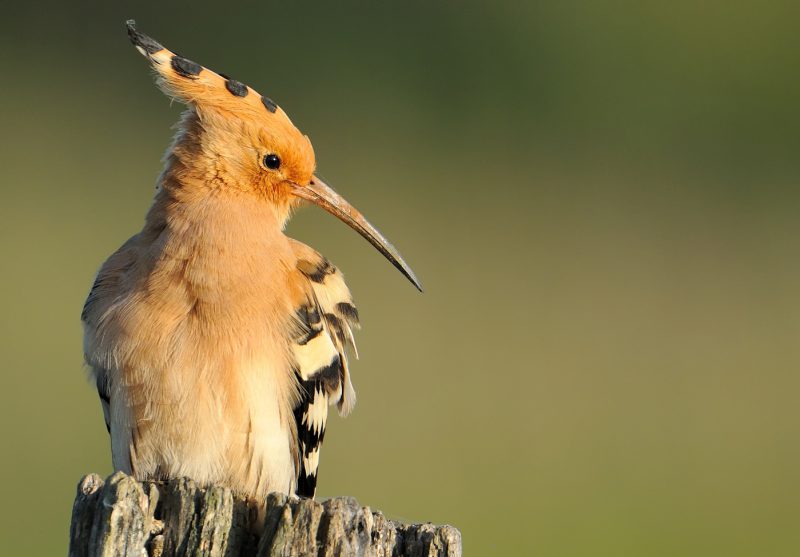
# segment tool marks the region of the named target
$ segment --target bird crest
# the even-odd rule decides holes
[[[133,19],[126,22],[129,38],[136,48],[150,63],[155,72],[157,85],[170,97],[188,106],[190,111],[181,122],[177,139],[187,136],[186,130],[194,126],[203,131],[194,135],[203,137],[195,149],[184,149],[191,157],[192,161],[183,161],[186,167],[197,169],[207,177],[211,168],[204,168],[203,159],[219,174],[219,180],[204,180],[205,184],[219,182],[229,187],[241,189],[250,186],[255,190],[263,192],[280,206],[291,207],[296,201],[285,186],[286,181],[305,186],[311,179],[315,168],[315,158],[311,141],[291,121],[285,112],[270,99],[237,80],[211,70],[164,47],[161,43],[137,30]]]
[[[151,64],[158,76],[157,82],[167,95],[179,101],[206,110],[210,109],[224,111],[232,115],[261,122],[265,125],[284,127],[293,125],[287,114],[268,97],[260,94],[250,87],[226,75],[215,72],[166,48],[159,42],[137,30],[134,20],[128,20],[126,24],[129,38],[136,48]]]

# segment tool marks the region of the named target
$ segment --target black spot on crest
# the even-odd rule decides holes
[[[240,82],[229,78],[226,78],[225,86],[229,92],[235,96],[240,97],[246,97],[248,93],[248,87]]]
[[[172,57],[171,64],[173,69],[181,76],[191,78],[195,78],[204,69],[201,65],[182,57],[176,55]]]
[[[269,112],[274,113],[275,113],[277,109],[277,105],[269,98],[265,96],[262,96],[261,99],[262,102]]]
[[[150,37],[139,32],[135,28],[135,20],[128,20],[126,23],[129,38],[134,45],[143,49],[147,54],[151,55],[165,48],[162,45]]]

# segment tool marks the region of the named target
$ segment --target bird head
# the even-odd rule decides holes
[[[173,150],[177,176],[189,176],[209,188],[224,189],[256,196],[275,207],[282,226],[295,205],[304,200],[318,205],[356,230],[377,249],[421,291],[421,285],[396,248],[349,203],[315,175],[315,154],[310,140],[291,121],[285,112],[270,99],[242,83],[204,67],[167,49],[150,37],[138,31],[132,19],[126,23],[130,40],[156,71],[156,82],[168,96],[188,106],[190,110],[186,117],[196,125],[181,130]],[[194,135],[193,142],[180,146],[181,133]]]

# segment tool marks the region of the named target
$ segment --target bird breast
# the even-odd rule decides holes
[[[112,379],[112,413],[120,436],[129,435],[114,451],[115,468],[128,468],[139,478],[190,476],[200,482],[223,482],[246,494],[293,490],[294,477],[291,441],[293,397],[297,396],[287,335],[301,285],[297,284],[294,257],[287,238],[252,211],[215,208],[207,205],[194,211],[176,211],[158,236],[144,231],[132,249],[133,261],[96,334]]]

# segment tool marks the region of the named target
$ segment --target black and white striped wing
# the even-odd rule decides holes
[[[329,404],[337,403],[340,414],[347,415],[355,403],[355,395],[350,378],[345,347],[349,345],[355,349],[351,328],[357,327],[357,312],[341,274],[324,259],[306,274],[311,286],[307,300],[297,311],[298,331],[293,347],[294,364],[299,388],[299,400],[294,409],[297,429],[298,466],[297,495],[313,497],[315,493],[321,445],[324,438]]]

